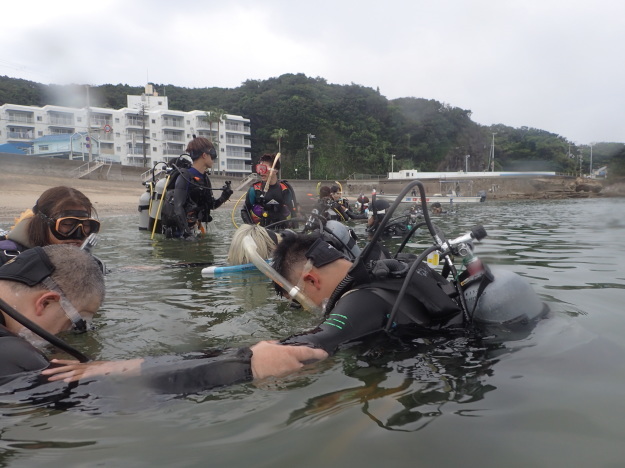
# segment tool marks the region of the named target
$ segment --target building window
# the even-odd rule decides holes
[[[120,122],[120,119],[119,118],[115,118],[115,122],[118,123]]]
[[[43,136],[43,131],[38,131],[38,136]]]
[[[152,149],[155,153],[157,151],[157,147],[152,147]]]
[[[156,120],[154,119],[152,119],[152,123],[155,124],[156,122]]]
[[[47,151],[49,150],[49,146],[47,145],[40,145],[39,147],[39,151]]]
[[[119,146],[116,147],[117,151],[117,152],[121,152],[121,147]]]
[[[77,122],[82,122],[82,117],[77,116]]]
[[[37,121],[40,122],[42,121],[42,116],[37,116]]]

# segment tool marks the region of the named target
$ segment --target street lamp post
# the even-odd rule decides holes
[[[592,166],[593,162],[593,143],[590,143],[590,160],[589,173],[589,177],[592,178],[593,178]]]
[[[310,140],[315,138],[315,135],[309,134],[307,135],[308,141],[307,147],[308,155],[308,179],[311,180],[311,151],[314,147],[314,145],[311,145]]]
[[[393,153],[391,156],[391,173],[395,172],[394,171],[394,160],[395,156]]]
[[[468,173],[468,160],[470,157],[470,156],[468,153],[465,157],[465,173]]]

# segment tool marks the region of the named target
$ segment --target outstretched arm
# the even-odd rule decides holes
[[[325,359],[328,355],[325,351],[304,346],[286,346],[267,341],[261,341],[250,348],[249,357],[239,351],[236,356],[227,356],[210,359],[198,359],[168,363],[159,368],[152,367],[149,371],[145,369],[146,360],[142,358],[122,361],[98,361],[87,363],[69,360],[51,360],[59,367],[51,367],[41,372],[51,381],[59,381],[72,382],[91,377],[108,375],[127,376],[138,376],[146,374],[155,385],[162,389],[166,382],[167,389],[176,388],[177,392],[190,392],[222,385],[227,385],[250,379],[243,376],[250,375],[257,380],[271,376],[281,376],[295,371],[310,362]],[[199,382],[202,388],[190,390],[190,386],[197,387]]]

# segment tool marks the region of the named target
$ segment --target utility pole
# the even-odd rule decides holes
[[[86,89],[87,111],[87,144],[89,155],[89,162],[93,161],[92,145],[91,130],[90,132],[91,122],[90,97],[90,89],[89,85],[86,85]]]
[[[308,155],[308,180],[311,180],[311,151],[314,147],[314,145],[311,145],[310,140],[315,138],[315,135],[309,134],[307,135],[308,139],[308,143],[307,147]]]
[[[494,137],[496,133],[492,133],[491,153],[491,159],[490,157],[491,163],[491,172],[494,172],[495,155],[494,148]]]

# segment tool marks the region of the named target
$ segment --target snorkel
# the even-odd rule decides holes
[[[308,311],[314,313],[320,313],[322,309],[318,306],[301,291],[299,287],[293,285],[285,278],[281,275],[258,254],[256,244],[249,234],[242,241],[243,247],[252,263],[264,274],[284,289],[292,299],[298,302]]]

